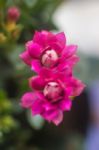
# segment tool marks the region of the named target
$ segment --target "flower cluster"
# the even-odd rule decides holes
[[[73,72],[73,68],[75,64],[79,61],[79,57],[76,54],[77,46],[75,45],[69,45],[69,47],[66,43],[66,38],[63,32],[56,34],[46,31],[42,31],[40,32],[35,32],[34,36],[32,40],[27,42],[26,45],[26,49],[21,55],[20,53],[20,58],[34,71],[37,73],[37,76],[34,76],[29,79],[29,86],[31,87],[32,91],[24,94],[21,99],[21,104],[24,108],[28,108],[31,109],[33,115],[37,115],[39,114],[49,122],[52,122],[57,125],[62,121],[63,117],[63,113],[64,111],[68,111],[71,109],[72,105],[72,98],[79,95],[83,90],[85,86],[82,82],[82,81],[74,77]]]

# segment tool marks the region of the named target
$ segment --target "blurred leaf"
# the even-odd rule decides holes
[[[10,6],[14,5],[14,1],[12,0],[3,0],[7,2],[7,6],[12,7]]]
[[[12,105],[10,101],[8,100],[6,92],[2,90],[0,90],[0,113],[4,113],[8,112],[6,113],[11,112],[12,108]]]
[[[17,124],[17,123],[12,117],[7,115],[8,116],[4,116],[0,118],[0,131],[7,132],[8,132],[12,129],[10,128],[15,128]]]
[[[43,127],[45,121],[44,120],[40,115],[32,116],[31,111],[27,111],[27,114],[28,120],[30,124],[34,129],[39,130]]]
[[[0,0],[0,8],[3,8],[6,4],[7,0]]]
[[[2,90],[0,90],[0,100],[5,99],[6,99],[6,92]]]
[[[32,6],[36,4],[35,3],[38,1],[36,0],[24,0],[24,1],[28,7],[34,7]]]

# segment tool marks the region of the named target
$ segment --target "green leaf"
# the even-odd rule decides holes
[[[32,116],[30,111],[27,111],[27,117],[30,124],[34,129],[39,130],[44,126],[45,121],[44,120],[40,115]]]
[[[0,8],[1,8],[5,7],[7,0],[0,0]]]
[[[29,7],[33,7],[37,1],[38,0],[24,0],[25,4]]]
[[[0,100],[5,99],[6,99],[6,92],[2,90],[0,90]]]

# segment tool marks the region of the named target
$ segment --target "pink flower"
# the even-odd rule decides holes
[[[16,21],[15,22],[19,19],[20,15],[20,10],[16,7],[10,7],[8,10],[7,14],[8,20],[12,21]]]
[[[30,78],[29,83],[30,87],[34,90],[33,94],[32,92],[27,93],[23,96],[21,101],[21,105],[26,108],[30,108],[32,110],[32,114],[35,115],[39,114],[44,118],[50,122],[52,122],[57,125],[62,121],[63,117],[63,111],[68,111],[71,109],[72,103],[71,97],[73,96],[74,97],[79,95],[83,90],[85,86],[81,81],[73,77],[71,72],[70,71],[60,72],[54,72],[49,69],[44,69],[44,68],[40,71],[39,75],[34,77]]]
[[[43,31],[39,32],[35,32],[33,40],[27,42],[26,45],[26,49],[20,56],[23,61],[32,68],[35,72],[39,73],[42,68],[42,67],[51,69],[59,71],[63,71],[65,69],[69,67],[70,68],[71,66],[71,68],[78,62],[79,58],[75,53],[76,53],[77,46],[75,45],[71,45],[67,46],[66,43],[66,38],[63,32],[56,34],[56,35],[50,32],[46,31]]]
[[[71,45],[67,46],[66,44],[66,40],[65,36],[63,32],[56,34],[56,35],[50,32],[46,31],[42,31],[40,32],[35,32],[33,40],[27,42],[26,45],[26,49],[20,56],[23,61],[32,68],[32,70],[38,73],[38,75],[33,77],[29,79],[29,84],[33,92],[28,92],[23,95],[21,100],[21,104],[24,108],[28,108],[31,109],[33,115],[35,115],[39,114],[48,121],[53,123],[57,125],[63,120],[63,112],[71,110],[72,102],[71,98],[80,95],[83,90],[85,86],[82,82],[81,80],[77,79],[73,76],[73,66],[78,62],[79,58],[76,54],[77,45]]]

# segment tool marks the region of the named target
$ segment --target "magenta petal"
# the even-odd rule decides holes
[[[70,76],[70,74],[67,70],[59,73],[54,74],[53,77],[54,80],[60,81],[60,83],[65,84],[66,84],[67,81],[69,76]],[[65,88],[66,88],[66,87],[65,86]]]
[[[61,71],[65,71],[67,77],[68,76],[72,75],[72,70],[71,66],[69,66],[67,61],[64,61],[60,63],[59,64],[57,68],[57,70]]]
[[[56,109],[56,106],[52,104],[47,100],[46,100],[43,105],[43,109],[44,108],[46,112],[49,112]],[[44,98],[43,97],[43,99],[44,99]]]
[[[63,118],[63,112],[61,111],[57,111],[56,114],[54,114],[52,118],[52,122],[56,125],[58,125],[62,122]]]
[[[35,58],[39,58],[41,54],[42,49],[40,45],[36,43],[30,42],[30,44],[28,44],[27,49],[28,50],[31,57]]]
[[[62,46],[62,50],[65,46],[66,42],[66,38],[64,32],[63,32],[56,34],[56,38],[61,45]]]
[[[76,55],[74,55],[71,57],[67,60],[66,60],[68,64],[68,66],[73,67],[78,61],[79,63],[79,57]]]
[[[36,31],[34,35],[33,41],[37,43],[43,47],[44,48],[46,46],[47,42],[47,37],[49,32],[45,31],[40,32]]]
[[[43,79],[43,81],[44,79],[46,83],[51,81],[62,80],[62,82],[65,78],[66,80],[66,76],[63,72],[59,72],[59,74],[56,70],[52,69],[53,70],[49,69],[43,68],[40,73],[40,75]]]
[[[39,60],[34,59],[33,61],[32,59],[31,67],[32,65],[32,70],[38,73],[40,72],[42,66]]]
[[[66,85],[67,83],[67,88],[65,90],[66,95],[70,96],[71,94],[72,96],[72,87],[68,86],[67,82],[68,82],[67,80]],[[69,80],[69,79],[70,78],[66,79]],[[65,97],[65,99],[66,99],[66,98]],[[67,99],[68,99],[68,98],[67,97]]]
[[[41,77],[37,76],[33,77],[29,79],[29,83],[30,87],[34,89],[35,90],[42,90],[43,89],[45,84]]]
[[[71,85],[73,88],[73,92],[72,96],[77,96],[81,94],[85,87],[86,87],[84,83],[82,83],[82,81],[75,78],[73,78],[73,80],[71,84],[73,85]]]
[[[44,111],[49,111],[53,108],[52,107],[50,103],[46,101],[43,105],[43,108],[46,110]]]
[[[58,54],[61,54],[62,50],[64,49],[66,42],[65,34],[62,32],[57,34],[55,35],[57,36],[53,36],[53,40],[48,44],[52,47],[52,49],[56,50]]]
[[[75,61],[73,62],[78,62],[79,60],[79,56],[75,55],[73,55],[70,60]]]
[[[44,97],[42,93],[40,92],[34,92],[36,100],[34,101],[32,107],[31,106],[32,114],[33,115],[41,114],[44,110],[43,105],[44,101]]]
[[[42,108],[42,101],[38,100],[37,100],[33,103],[32,107],[31,111],[32,109],[32,115],[36,115],[41,113],[43,109]]]
[[[79,56],[75,55],[73,55],[70,59],[70,61],[74,62],[74,64],[78,62],[79,60]]]
[[[44,111],[46,112],[42,114],[43,117],[50,122],[52,122],[56,125],[59,125],[59,122],[60,124],[63,119],[63,114],[61,110],[59,110],[53,109],[55,110],[51,109],[53,110],[48,111],[50,110],[46,111]]]
[[[28,65],[31,65],[31,58],[27,50],[25,51],[19,55],[22,60]]]
[[[42,102],[42,101],[38,99],[39,100],[37,100],[33,103],[32,107],[31,111],[32,109],[32,115],[36,115],[41,113],[43,111]]]
[[[33,44],[33,40],[28,40],[30,41],[27,41],[25,45],[26,49],[28,49],[28,47],[32,42]]]
[[[47,36],[50,32],[49,32],[46,30],[42,30],[41,32],[42,34]]]
[[[21,106],[25,108],[30,108],[32,106],[35,99],[35,94],[32,93],[32,92],[28,92],[24,94],[21,99]]]
[[[39,42],[42,42],[40,41],[41,37],[41,33],[37,31],[36,31],[33,38],[33,41],[40,44]]]
[[[62,45],[59,45],[61,44],[57,42],[54,42],[50,43],[51,48],[55,50],[57,50],[55,51],[59,54],[61,54],[62,50],[63,50]]]
[[[60,102],[59,106],[61,110],[66,111],[70,111],[72,106],[72,101],[70,99],[66,98]]]
[[[65,59],[70,57],[75,54],[77,49],[77,45],[70,45],[65,48],[64,49],[62,55],[63,58],[62,59],[64,58]]]
[[[53,71],[49,69],[43,67],[41,71],[40,72],[40,76],[44,79],[48,79],[49,80],[53,78]]]

